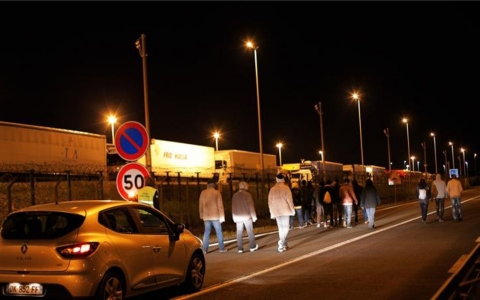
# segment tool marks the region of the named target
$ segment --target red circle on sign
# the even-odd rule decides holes
[[[141,164],[137,163],[128,163],[122,167],[119,171],[117,175],[116,182],[117,189],[121,197],[126,200],[131,200],[128,194],[135,194],[138,190],[144,186],[146,178],[150,177],[149,176],[149,172],[146,167]]]
[[[146,129],[141,123],[133,121],[129,121],[122,124],[118,129],[115,135],[115,146],[120,157],[128,161],[135,161],[142,157],[145,153],[149,144],[149,137]]]

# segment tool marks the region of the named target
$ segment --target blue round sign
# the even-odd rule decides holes
[[[118,154],[124,159],[128,161],[135,161],[142,157],[146,152],[149,145],[149,137],[147,132],[144,126],[140,123],[133,121],[122,123],[118,129],[115,135],[115,144]]]

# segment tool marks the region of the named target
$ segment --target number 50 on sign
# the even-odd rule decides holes
[[[149,173],[145,166],[138,163],[128,163],[120,169],[117,175],[116,183],[117,189],[120,195],[126,200],[131,200],[129,196],[138,193],[136,192],[144,186],[146,177],[149,177]]]

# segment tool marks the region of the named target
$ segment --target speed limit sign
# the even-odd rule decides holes
[[[149,176],[149,172],[146,167],[141,164],[137,163],[128,163],[122,167],[119,171],[117,176],[116,183],[117,189],[120,195],[126,200],[131,200],[132,195],[136,194],[138,190],[144,187],[146,178],[150,177]]]

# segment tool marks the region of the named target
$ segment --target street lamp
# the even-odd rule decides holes
[[[406,166],[406,160],[404,160],[404,167],[405,171],[406,169],[407,164]]]
[[[475,171],[474,176],[477,176],[477,165],[476,161],[477,153],[474,153],[474,173]]]
[[[260,152],[261,165],[262,185],[264,181],[264,165],[263,148],[262,137],[261,120],[260,103],[259,86],[258,73],[257,52],[258,46],[255,45],[250,41],[245,44],[248,48],[253,49],[254,55],[255,68],[256,84],[257,107],[258,117],[259,142]]]
[[[420,162],[421,161],[417,161],[417,170],[419,173],[420,170],[420,166],[419,168]]]
[[[320,150],[319,153],[321,156],[322,163],[324,160],[324,152]]]
[[[415,157],[416,156],[411,156],[410,158],[412,161],[412,171],[414,171]]]
[[[390,146],[390,141],[389,128],[385,128],[387,129],[384,129],[384,134],[385,134],[387,138],[388,152],[388,160],[389,172],[391,172],[391,163]]]
[[[324,148],[324,140],[323,125],[323,121],[322,116],[323,114],[321,102],[318,102],[314,107],[318,114],[319,114],[320,122],[320,129],[321,139],[322,165],[323,180],[325,180],[326,174],[326,169],[325,162],[323,154]]]
[[[408,119],[404,118],[403,118],[402,122],[406,124],[407,141],[408,153],[408,157],[411,158],[410,153],[410,149],[409,134]],[[412,168],[413,170],[413,167]]]
[[[446,166],[448,166],[447,154],[446,150],[443,150],[444,160],[445,160],[444,169],[444,173],[447,174]]]
[[[278,143],[277,142],[276,147],[278,147],[279,151],[279,165],[281,168],[282,164],[282,158],[281,149],[283,145],[282,143]]]
[[[115,145],[114,130],[114,124],[116,123],[117,119],[115,116],[112,115],[108,117],[108,121],[111,125],[112,133],[112,144]]]
[[[216,146],[216,151],[218,151],[218,140],[220,136],[221,135],[217,132],[215,132],[213,136],[215,138]]]
[[[364,157],[363,150],[362,131],[361,117],[360,106],[360,101],[359,96],[357,93],[353,93],[355,94],[352,94],[352,98],[358,102],[358,113],[359,123],[360,139],[361,157],[362,170],[362,174],[363,174],[365,170],[364,167]]]
[[[434,150],[435,166],[435,174],[438,174],[437,163],[437,157],[436,142],[436,138],[434,133],[432,132],[429,134],[433,137],[434,145]]]
[[[461,148],[461,151],[463,155],[463,166],[464,172],[463,172],[465,176],[467,176],[466,167],[465,169],[466,164],[465,157],[465,149],[463,148]]]
[[[451,142],[449,142],[450,147],[451,145],[452,157],[452,169],[455,169],[455,161],[454,152],[453,143]]]

